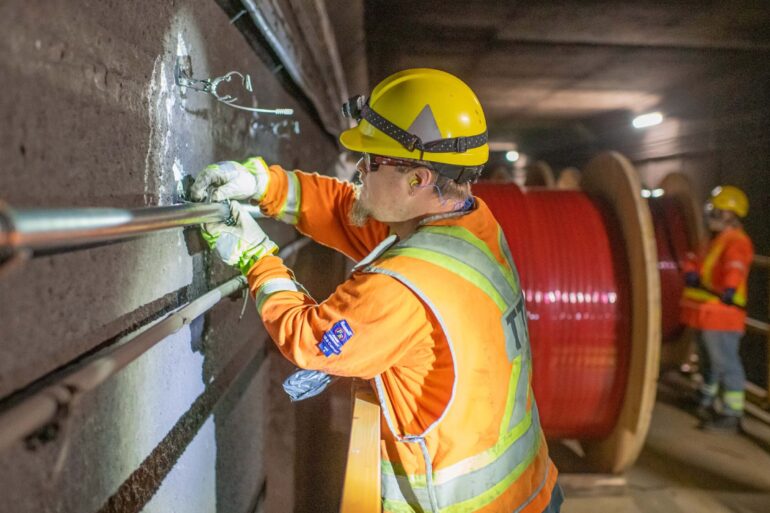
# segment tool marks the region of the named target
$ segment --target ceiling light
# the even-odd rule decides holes
[[[643,188],[641,191],[641,196],[644,198],[658,198],[664,196],[665,192],[663,188],[650,189]]]
[[[512,150],[506,152],[505,157],[509,162],[515,162],[519,159],[520,155],[518,151]]]
[[[634,118],[632,122],[633,126],[638,129],[640,128],[644,128],[660,124],[663,120],[663,116],[661,112],[653,112],[649,113],[643,114]]]

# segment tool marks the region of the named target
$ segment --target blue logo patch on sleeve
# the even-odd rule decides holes
[[[352,337],[354,333],[347,321],[343,319],[334,324],[331,329],[324,333],[321,342],[318,343],[318,346],[327,358],[333,354],[340,354],[342,346]]]

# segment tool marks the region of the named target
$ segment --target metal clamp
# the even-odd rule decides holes
[[[248,107],[236,104],[238,98],[231,95],[219,95],[217,89],[222,82],[230,82],[233,76],[239,76],[243,86],[248,92],[253,93],[253,88],[251,78],[248,74],[243,74],[238,71],[231,71],[222,76],[205,79],[197,79],[192,76],[192,68],[190,56],[177,56],[174,73],[175,79],[177,86],[212,95],[217,100],[234,108],[251,112],[288,116],[292,115],[294,111],[290,108],[268,109],[264,109],[253,107]]]
[[[0,200],[0,278],[4,277],[31,258],[32,252],[25,248],[19,248],[14,245],[13,235],[15,231],[15,227],[10,214],[10,209],[6,203]]]

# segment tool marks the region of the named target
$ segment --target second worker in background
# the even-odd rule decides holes
[[[744,192],[734,186],[721,186],[714,189],[705,207],[708,226],[713,236],[704,252],[687,263],[685,269],[686,286],[682,301],[682,320],[684,324],[697,330],[701,373],[704,379],[699,391],[699,416],[702,420],[701,427],[706,430],[732,433],[738,431],[744,407],[745,372],[739,354],[740,342],[745,330],[747,291],[747,279],[754,251],[751,240],[743,230],[741,221],[748,213],[748,200]],[[718,412],[714,407],[720,388],[722,393],[722,409]]]

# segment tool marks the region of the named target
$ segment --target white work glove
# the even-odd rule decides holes
[[[242,164],[234,161],[223,161],[208,166],[199,173],[190,190],[192,201],[206,201],[215,202],[227,200],[246,200],[253,199],[258,201],[264,196],[269,178],[268,168],[264,160],[260,157],[252,157]]]
[[[239,268],[244,275],[262,257],[275,253],[278,248],[268,237],[257,223],[244,209],[238,202],[230,202],[231,219],[226,222],[208,223],[202,226],[202,235],[212,249],[215,249],[225,263]]]

